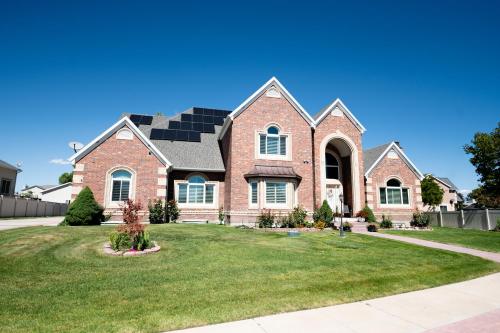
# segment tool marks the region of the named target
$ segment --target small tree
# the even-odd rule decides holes
[[[328,225],[326,226],[331,226],[331,225],[333,218],[333,212],[328,203],[326,200],[324,200],[321,207],[316,209],[313,214],[313,218],[314,222],[323,221]]]
[[[148,204],[149,214],[149,220],[151,224],[160,224],[165,223],[165,205],[162,199],[156,199],[151,202],[151,200]]]
[[[135,202],[129,199],[125,201],[122,209],[123,217],[123,225],[118,226],[117,231],[121,233],[127,234],[134,250],[143,250],[151,245],[149,238],[149,234],[145,233],[145,225],[139,223],[139,216],[138,212],[143,208],[140,202],[134,203]]]
[[[365,205],[365,207],[355,215],[358,217],[363,217],[365,220],[365,222],[370,222],[374,223],[376,222],[376,218],[371,208],[367,205]]]
[[[180,211],[178,207],[177,203],[175,200],[171,200],[167,202],[166,209],[166,213],[168,220],[168,222],[173,222],[175,223],[179,217]]]
[[[92,192],[89,187],[85,187],[78,195],[69,208],[64,220],[61,224],[64,225],[76,226],[83,225],[98,225],[104,220],[103,209],[95,200],[94,196]]]
[[[444,192],[434,180],[431,175],[427,175],[421,182],[422,201],[425,205],[429,206],[429,210],[434,210],[436,206],[438,206],[442,201]]]
[[[224,208],[222,205],[219,207],[218,216],[219,224],[224,224],[225,216]]]
[[[64,184],[70,182],[72,182],[73,176],[73,172],[66,172],[62,174],[61,174],[59,178],[59,184]]]

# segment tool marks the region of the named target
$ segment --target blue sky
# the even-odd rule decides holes
[[[193,106],[233,109],[271,77],[275,75],[312,115],[339,96],[367,129],[362,142],[366,148],[397,139],[421,171],[449,177],[462,189],[475,188],[477,177],[461,147],[478,131],[491,131],[500,119],[500,3],[492,1],[417,1],[347,2],[290,2],[269,0],[248,2],[154,1],[2,1],[0,13],[0,158],[12,163],[21,162],[23,171],[18,178],[18,186],[55,183],[62,172],[70,170],[71,166],[49,163],[54,159],[65,159],[71,155],[67,142],[75,140],[87,143],[117,120],[122,112],[153,114],[160,111],[169,116]]]

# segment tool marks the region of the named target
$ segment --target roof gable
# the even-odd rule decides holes
[[[335,101],[328,105],[324,108],[316,115],[315,120],[315,126],[317,126],[333,111],[337,109],[343,112],[346,117],[359,129],[361,133],[365,133],[366,129],[352,113],[338,97]]]
[[[237,117],[251,104],[264,93],[269,92],[269,96],[273,97],[279,92],[297,111],[311,127],[315,126],[314,120],[304,108],[300,104],[288,91],[279,81],[276,77],[273,77],[263,85],[235,109],[229,114],[224,123],[219,138],[220,139],[224,136],[231,122]]]
[[[379,146],[369,150],[365,151],[364,154],[367,153],[371,155],[370,157],[372,160],[366,162],[371,162],[371,165],[369,166],[365,164],[365,169],[367,168],[365,173],[365,177],[368,177],[369,175],[374,169],[383,159],[388,153],[392,150],[398,154],[398,155],[407,165],[415,174],[421,181],[424,177],[423,175],[398,145],[394,141],[388,144]],[[373,158],[377,155],[376,159]]]
[[[68,160],[74,164],[85,156],[110,137],[116,132],[124,126],[127,126],[151,151],[159,160],[169,167],[172,165],[166,158],[150,140],[145,136],[143,132],[138,129],[136,125],[127,117],[123,117],[109,128],[102,133],[76,153],[69,158]]]

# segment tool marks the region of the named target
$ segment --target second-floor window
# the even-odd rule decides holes
[[[287,156],[287,136],[281,134],[279,128],[275,126],[270,126],[265,133],[260,133],[260,155],[266,155]]]

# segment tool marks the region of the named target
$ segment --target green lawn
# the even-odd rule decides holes
[[[397,235],[406,236],[427,240],[450,244],[454,244],[486,251],[495,252],[500,252],[500,232],[482,231],[478,230],[455,228],[447,228],[433,227],[433,231],[402,231],[398,230],[384,231],[384,232]]]
[[[162,247],[160,253],[143,257],[109,257],[102,254],[102,246],[113,227],[41,227],[0,231],[0,326],[4,332],[153,332],[253,317],[261,315],[349,302],[435,286],[472,278],[500,270],[500,265],[475,257],[442,251],[361,235],[349,234],[347,238],[341,239],[330,231],[302,235],[297,238],[289,238],[284,234],[239,229],[215,225],[156,225],[148,227],[152,236]]]

